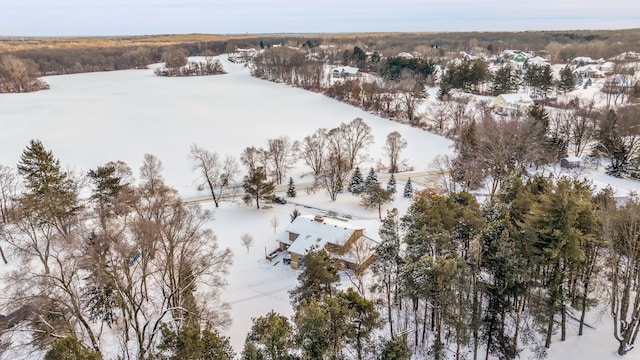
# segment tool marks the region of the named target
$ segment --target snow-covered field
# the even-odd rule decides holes
[[[428,170],[432,160],[436,155],[453,153],[450,140],[375,116],[318,94],[252,78],[245,67],[223,61],[227,75],[204,77],[180,78],[156,77],[151,70],[125,71],[58,76],[44,79],[51,85],[51,90],[27,94],[7,94],[0,96],[0,164],[14,165],[30,139],[39,138],[65,166],[82,173],[110,161],[123,160],[137,173],[145,153],[153,154],[163,162],[165,180],[185,197],[200,195],[194,183],[195,178],[187,157],[190,145],[194,143],[213,151],[238,157],[246,146],[265,147],[267,139],[287,135],[293,140],[300,140],[320,127],[331,128],[360,117],[372,127],[375,142],[367,151],[371,162],[384,159],[382,149],[387,134],[397,129],[409,144],[401,154],[417,172]],[[277,259],[272,262],[265,260],[265,252],[275,248],[273,218],[278,218],[280,232],[289,224],[289,215],[296,206],[304,214],[316,214],[321,208],[360,217],[377,218],[377,211],[362,209],[357,198],[343,193],[333,203],[322,190],[309,194],[300,189],[297,197],[284,206],[276,204],[260,210],[234,202],[225,202],[213,212],[215,218],[211,223],[221,245],[230,247],[234,254],[234,262],[227,277],[229,284],[222,298],[231,305],[232,325],[225,331],[239,354],[252,319],[273,310],[286,315],[292,314],[287,291],[296,285],[297,273]],[[592,321],[598,330],[588,329],[581,339],[572,332],[567,343],[553,343],[548,359],[614,359],[616,344],[612,336],[610,320],[607,314]],[[613,185],[622,192],[638,187],[635,182],[618,181]],[[255,243],[248,251],[239,239],[245,232],[252,235]],[[398,207],[402,212],[410,202],[398,195],[395,203],[384,208]],[[612,180],[595,170],[589,170],[601,186]],[[306,170],[300,163],[291,175],[296,179]],[[204,203],[203,207],[214,210],[212,203]],[[403,189],[404,181],[399,181],[398,190]],[[632,352],[627,358],[640,355]],[[420,187],[420,178],[414,184]]]
[[[370,114],[322,95],[253,78],[243,66],[223,61],[227,75],[201,77],[171,78],[155,76],[152,70],[137,70],[69,75],[44,78],[51,86],[51,90],[25,94],[3,94],[0,98],[0,123],[2,127],[2,140],[0,144],[0,163],[8,165],[16,164],[22,151],[30,139],[38,138],[65,164],[82,173],[110,161],[122,160],[129,164],[136,173],[146,152],[156,156],[163,162],[166,182],[179,190],[183,196],[195,195],[196,189],[190,163],[187,158],[192,143],[223,155],[228,154],[237,158],[247,146],[265,147],[268,139],[286,135],[293,140],[301,140],[321,127],[329,129],[360,117],[373,128],[375,144],[369,147],[368,152],[374,162],[382,156],[382,150],[387,134],[397,129],[407,141],[409,147],[401,154],[417,169],[426,169],[434,156],[441,153],[452,153],[451,141]]]

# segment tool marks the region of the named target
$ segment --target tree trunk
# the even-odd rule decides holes
[[[1,256],[3,261],[5,265],[9,263],[8,262],[5,256],[2,246],[0,246],[0,256]]]
[[[216,196],[214,187],[208,175],[206,175],[206,179],[214,202],[216,208],[220,207],[219,206],[218,199]]]
[[[388,282],[386,286],[387,305],[388,315],[388,320],[390,328],[390,333],[392,339],[394,337],[393,320],[392,312],[391,299],[390,278],[390,276],[389,275],[387,278]]]
[[[561,341],[566,341],[566,319],[567,315],[566,314],[567,310],[564,302],[563,300],[563,304],[561,306]]]
[[[419,333],[418,321],[418,317],[419,299],[415,298],[414,301],[413,306],[414,314],[414,337],[415,335],[414,343],[416,348],[418,347]]]
[[[517,311],[515,323],[514,328],[515,326],[514,337],[513,335],[512,350],[515,355],[517,352],[517,348],[520,326],[520,325],[522,317],[522,313],[524,309],[526,296],[522,295],[517,303]]]
[[[549,319],[548,320],[546,335],[545,342],[545,348],[550,348],[551,341],[553,329],[555,312],[551,309],[550,308],[548,315]]]

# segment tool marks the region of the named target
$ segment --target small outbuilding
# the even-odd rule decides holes
[[[560,166],[563,168],[569,168],[567,169],[575,168],[579,168],[581,164],[581,160],[579,157],[575,156],[567,156],[569,157],[562,158],[560,162]]]

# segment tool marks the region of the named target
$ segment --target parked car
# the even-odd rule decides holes
[[[283,264],[288,265],[292,264],[291,263],[291,255],[292,254],[288,253],[284,256],[283,260]]]
[[[287,202],[285,198],[280,196],[275,196],[273,202],[275,203],[282,204],[286,204]]]

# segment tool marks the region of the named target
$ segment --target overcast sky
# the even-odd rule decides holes
[[[505,0],[393,0],[386,1],[338,0],[307,1],[303,0],[73,0],[0,0],[0,36],[89,36],[200,33],[235,34],[252,33],[374,32],[395,31],[429,32],[434,31],[458,31],[620,29],[640,27],[640,0],[541,0],[527,1]]]

